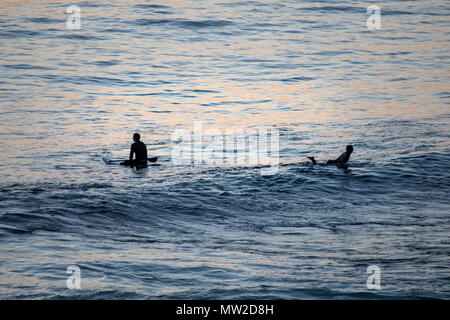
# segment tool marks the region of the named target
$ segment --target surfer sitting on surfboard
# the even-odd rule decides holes
[[[333,164],[340,165],[344,165],[348,162],[353,151],[353,146],[351,145],[347,145],[346,148],[346,152],[342,153],[337,159],[333,160],[329,160],[324,164],[327,165]],[[313,156],[311,157],[306,157],[311,160],[313,164],[317,164],[317,162],[314,158]]]
[[[139,165],[146,165],[147,163],[147,150],[146,145],[142,142],[140,140],[140,134],[138,133],[134,133],[133,135],[133,139],[134,143],[131,146],[129,160],[124,161],[119,164],[124,165],[128,165],[132,166]],[[133,158],[135,154],[135,159],[133,159]]]

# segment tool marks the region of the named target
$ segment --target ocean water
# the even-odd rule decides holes
[[[450,63],[450,4],[446,1],[299,1],[295,0],[233,1],[226,0],[122,1],[3,1],[0,5],[0,299],[383,299],[450,298],[450,172]],[[264,175],[258,165],[177,165],[171,153],[179,142],[171,138],[176,129],[191,130],[200,121],[205,129],[279,130],[279,163],[276,174]],[[127,158],[133,132],[140,132],[150,154],[160,156],[157,165],[138,170],[103,163],[102,157]],[[313,155],[321,161],[339,156],[349,143],[355,147],[347,169],[310,165],[305,157]],[[81,11],[81,30],[67,29],[68,5],[78,5]],[[368,5],[381,7],[381,29],[367,29]],[[68,267],[74,265],[81,269],[81,290],[67,289]],[[368,289],[367,266],[379,266],[381,289]]]

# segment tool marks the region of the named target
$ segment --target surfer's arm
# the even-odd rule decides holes
[[[133,159],[133,155],[134,153],[133,144],[130,149],[130,151],[129,160],[132,161]]]

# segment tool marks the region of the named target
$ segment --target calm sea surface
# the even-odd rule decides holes
[[[448,1],[273,1],[184,0],[168,1],[2,1],[0,7],[0,299],[38,299],[71,298],[94,299],[375,299],[450,298],[450,78],[450,5]],[[195,122],[200,120],[205,130],[241,129],[245,130],[276,129],[279,133],[279,167],[275,175],[262,175],[259,166],[176,165],[170,154],[178,142],[171,139],[175,129],[193,130]],[[140,132],[152,155],[159,156],[158,165],[139,170],[103,163],[102,157],[127,158],[133,132]],[[309,165],[305,156],[313,155],[322,161],[339,156],[349,143],[355,147],[348,169]],[[372,4],[381,6],[381,29],[368,30],[366,8]],[[81,291],[66,288],[67,267],[73,265],[81,269]],[[81,30],[69,30],[66,25],[69,4],[81,8]],[[381,271],[381,290],[367,289],[367,267],[375,264]]]

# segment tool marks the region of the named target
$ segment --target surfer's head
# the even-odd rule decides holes
[[[133,141],[140,141],[140,134],[138,133],[134,133],[133,136]]]
[[[347,145],[346,148],[346,152],[350,154],[353,152],[353,146],[351,145]]]

